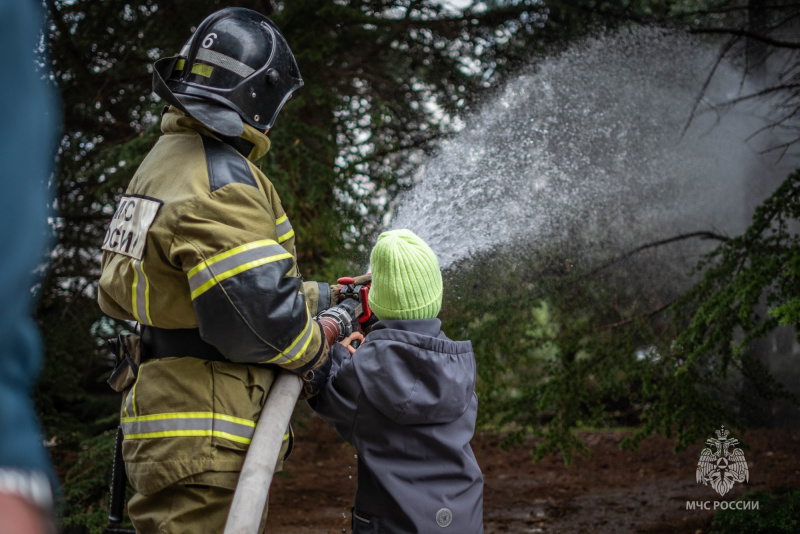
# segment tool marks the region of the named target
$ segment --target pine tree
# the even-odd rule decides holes
[[[46,364],[36,396],[49,438],[57,434],[62,445],[113,425],[115,398],[102,381],[109,370],[103,339],[132,325],[104,318],[96,303],[100,248],[106,225],[134,172],[159,135],[158,121],[163,105],[151,92],[152,62],[176,53],[206,15],[231,4],[266,13],[276,22],[294,51],[306,85],[286,104],[270,134],[274,146],[262,162],[264,171],[276,186],[298,236],[299,263],[304,276],[328,280],[363,268],[363,253],[401,190],[409,186],[419,156],[435,149],[436,142],[453,131],[458,119],[508,74],[547,48],[590,30],[594,15],[578,10],[552,10],[536,0],[515,0],[480,3],[465,11],[450,10],[434,0],[294,0],[290,2],[187,0],[47,0],[51,18],[45,40],[52,79],[60,90],[63,107],[63,133],[58,152],[56,242],[36,315],[46,342]]]

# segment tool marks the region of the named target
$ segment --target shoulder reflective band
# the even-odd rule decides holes
[[[294,236],[294,232],[286,214],[276,220],[276,225],[278,238],[278,242],[282,243],[287,240]]]
[[[312,321],[307,309],[306,322],[305,327],[298,337],[291,343],[289,347],[272,359],[261,363],[283,365],[290,363],[300,357],[306,350],[313,336]]]
[[[240,273],[265,264],[287,259],[293,260],[293,256],[277,243],[271,240],[262,240],[243,245],[217,255],[199,264],[187,273],[189,283],[191,291],[191,299],[195,299],[219,283]]]
[[[142,261],[140,260],[132,260],[132,264],[134,272],[132,292],[132,312],[137,321],[142,324],[151,325],[152,321],[150,316],[149,297],[150,286],[149,281],[144,271]]]
[[[197,52],[196,59],[215,65],[235,73],[244,78],[250,76],[256,70],[235,59],[209,49],[201,48]]]
[[[256,424],[249,420],[211,412],[178,412],[132,417],[126,417],[120,418],[125,440],[177,437],[203,437],[208,436],[221,438],[245,444],[250,444]]]

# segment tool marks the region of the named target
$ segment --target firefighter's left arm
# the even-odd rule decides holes
[[[313,319],[306,300],[294,256],[281,245],[276,219],[280,221],[284,214],[275,214],[259,188],[242,183],[230,183],[206,195],[199,195],[189,201],[178,222],[170,252],[170,262],[186,272],[193,306],[202,339],[216,347],[231,361],[242,363],[264,363],[278,365],[299,375],[322,364],[327,356],[326,346],[321,328]]]

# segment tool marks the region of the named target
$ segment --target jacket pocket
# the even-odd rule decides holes
[[[378,517],[367,514],[355,508],[352,508],[352,534],[378,534],[380,531],[380,526]]]
[[[213,411],[221,416],[215,423],[215,432],[211,438],[215,447],[240,452],[247,450],[269,390],[274,379],[273,370],[246,365],[224,362],[212,362],[213,384]]]

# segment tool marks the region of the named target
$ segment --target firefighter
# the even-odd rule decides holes
[[[226,8],[205,18],[177,56],[160,59],[154,63],[153,90],[169,105],[161,119],[162,136],[141,164],[116,209],[104,240],[98,302],[107,315],[141,324],[141,340],[132,343],[135,381],[122,385],[121,425],[124,435],[122,449],[128,478],[135,491],[127,509],[137,532],[182,533],[221,532],[250,439],[277,370],[285,370],[304,377],[306,396],[314,395],[329,371],[328,347],[350,333],[353,319],[336,306],[337,288],[301,279],[296,262],[295,233],[273,185],[254,164],[271,147],[267,132],[287,99],[303,84],[294,56],[277,27],[264,15],[242,8]],[[292,432],[287,430],[284,446],[287,455]]]

